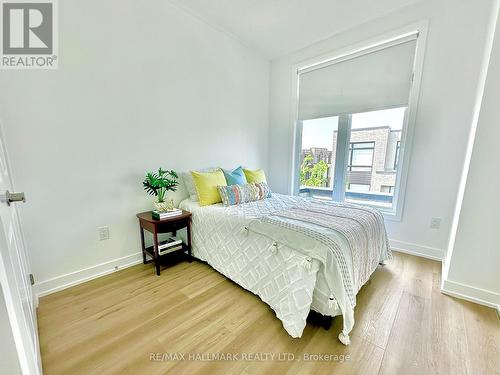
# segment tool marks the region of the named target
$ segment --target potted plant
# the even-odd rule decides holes
[[[176,191],[178,184],[178,174],[173,170],[164,170],[160,167],[157,173],[148,172],[143,183],[144,188],[149,194],[158,197],[154,203],[156,210],[163,212],[173,209],[173,201],[167,202],[165,200],[165,195],[167,191]]]

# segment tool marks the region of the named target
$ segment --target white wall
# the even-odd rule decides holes
[[[500,159],[500,150],[499,146],[500,134],[499,120],[500,116],[500,110],[498,103],[500,96],[500,25],[497,24],[484,91],[464,193],[453,250],[448,261],[448,274],[443,286],[445,291],[475,299],[482,303],[496,307],[500,310],[500,242],[498,238],[498,214],[500,210],[500,176],[498,163]]]
[[[235,40],[164,1],[91,1],[59,0],[59,69],[54,71],[0,71],[0,117],[9,154],[16,190],[26,191],[27,203],[20,206],[33,272],[42,291],[139,259],[140,243],[136,213],[150,209],[153,198],[143,192],[141,182],[146,171],[161,167],[182,170],[217,165],[267,167],[268,107],[269,62],[244,47]],[[98,242],[97,231],[98,226],[109,226],[111,240]],[[102,263],[106,264],[63,278],[56,277]]]
[[[428,1],[424,0],[385,16],[273,61],[271,65],[269,149],[269,178],[272,189],[282,192],[290,192],[293,145],[293,121],[290,117],[293,91],[291,87],[292,65],[362,42],[425,19],[429,21],[429,29],[411,159],[402,222],[387,222],[389,236],[397,247],[431,256],[442,257],[448,241],[449,234],[473,111],[492,3],[490,0],[472,1],[456,1],[448,0]],[[441,230],[430,229],[430,217],[441,217],[442,221]]]

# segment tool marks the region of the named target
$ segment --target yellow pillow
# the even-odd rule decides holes
[[[252,170],[247,169],[243,169],[246,178],[248,183],[258,183],[265,182],[267,183],[265,174],[263,170],[262,169]]]
[[[217,187],[218,185],[225,186],[227,185],[222,169],[217,170],[212,172],[199,172],[191,171],[195,187],[199,198],[199,202],[201,206],[214,204],[222,201]]]

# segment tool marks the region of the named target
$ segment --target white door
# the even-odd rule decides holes
[[[41,374],[41,365],[36,318],[36,311],[30,277],[30,269],[26,254],[16,205],[24,203],[21,202],[11,202],[22,197],[18,195],[12,195],[12,184],[2,136],[0,133],[0,271],[0,282],[4,296],[22,371],[26,374]]]

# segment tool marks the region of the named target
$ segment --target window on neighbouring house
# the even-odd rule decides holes
[[[397,170],[397,167],[399,159],[400,143],[402,143],[398,140],[396,144],[396,147],[394,161],[393,169],[396,170]]]
[[[348,185],[348,189],[349,191],[364,192],[369,192],[370,190],[370,185],[364,184],[359,184],[349,183]]]
[[[392,193],[393,191],[394,186],[391,186],[383,185],[382,184],[380,192],[381,191],[383,193]]]
[[[404,149],[403,135],[413,74],[417,34],[411,34],[363,51],[358,51],[348,56],[299,69],[298,112],[299,125],[297,166],[296,185],[302,195],[372,205],[395,213],[396,207],[395,197],[399,186],[400,157]]]
[[[373,162],[373,154],[375,143],[373,142],[351,142],[349,146],[348,171],[371,171]]]

